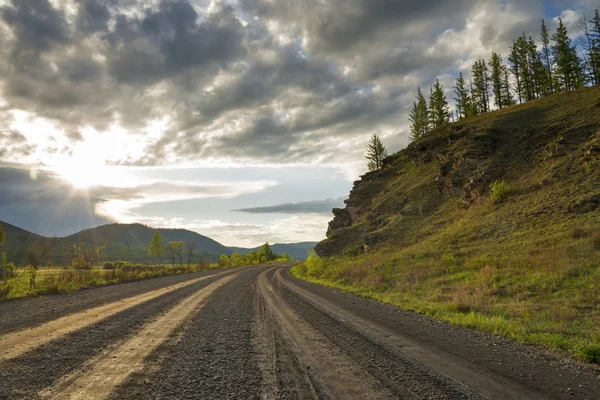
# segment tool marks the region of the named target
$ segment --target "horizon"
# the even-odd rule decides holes
[[[378,134],[391,154],[405,148],[410,141],[409,114],[418,87],[426,88],[439,78],[450,100],[455,77],[462,71],[468,80],[473,61],[499,51],[506,60],[510,44],[522,32],[537,39],[542,17],[554,33],[560,16],[573,39],[577,39],[577,22],[585,12],[589,17],[598,3],[588,0],[537,0],[529,2],[469,0],[455,4],[434,0],[410,4],[361,0],[315,2],[303,0],[285,5],[264,0],[191,0],[140,2],[0,0],[0,159],[0,220],[44,236],[63,236],[108,223],[139,223],[161,229],[188,229],[231,247],[254,248],[265,242],[281,244],[324,240],[332,208],[341,207],[357,177],[368,170],[364,155],[371,135]]]

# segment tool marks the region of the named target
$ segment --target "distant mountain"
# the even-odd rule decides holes
[[[300,260],[305,260],[308,256],[308,252],[316,246],[317,242],[300,242],[302,243],[284,244],[274,244],[270,246],[273,251],[278,254],[282,254],[286,253],[290,255],[293,259]],[[231,252],[238,252],[241,254],[246,254],[252,251],[259,249],[261,247],[250,249],[234,247],[230,247]]]
[[[140,224],[119,224],[115,223],[88,229],[67,237],[65,239],[72,242],[82,241],[87,244],[100,245],[108,245],[104,251],[105,256],[112,259],[119,256],[126,260],[128,256],[127,242],[132,259],[140,261],[146,258],[148,246],[152,237],[157,230],[161,232],[163,245],[173,241],[196,242],[195,252],[198,260],[203,255],[213,260],[217,259],[220,254],[230,254],[229,248],[210,238],[188,230],[180,229],[156,229]]]
[[[152,237],[157,230],[161,232],[164,245],[172,241],[196,242],[194,262],[198,262],[202,258],[207,258],[212,261],[216,261],[222,253],[229,255],[236,251],[246,254],[256,249],[227,247],[212,239],[192,231],[181,229],[157,229],[139,224],[123,224],[113,223],[82,231],[72,235],[59,239],[58,245],[49,253],[43,263],[51,261],[57,265],[69,264],[72,258],[72,250],[73,244],[81,241],[88,245],[106,245],[101,256],[102,261],[130,260],[135,263],[143,263],[148,262],[147,249]],[[44,239],[44,237],[20,228],[6,222],[0,221],[7,237],[3,250],[7,252],[8,260],[20,265],[27,264],[27,249],[37,241]],[[278,254],[289,253],[294,259],[306,259],[309,249],[314,248],[315,242],[292,244],[275,244],[270,247]],[[165,256],[162,262],[166,262]]]

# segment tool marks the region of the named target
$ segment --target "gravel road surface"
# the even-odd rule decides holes
[[[600,368],[564,359],[531,346],[524,346],[493,336],[453,326],[413,313],[299,280],[289,274],[289,263],[160,278],[82,291],[74,294],[0,303],[0,399],[600,399]]]

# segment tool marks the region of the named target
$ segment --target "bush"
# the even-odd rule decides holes
[[[115,267],[114,263],[110,262],[105,262],[103,265],[103,269],[106,270],[114,270],[115,268]]]
[[[5,265],[6,278],[9,279],[16,277],[16,272],[17,270],[15,265],[11,262],[10,262],[6,264]]]
[[[308,275],[314,278],[320,278],[324,271],[325,267],[325,263],[323,259],[318,256],[314,250],[311,250],[307,259],[305,263],[307,275]]]
[[[118,261],[114,262],[114,268],[119,269],[121,269],[126,266],[126,263],[122,261]]]
[[[492,200],[496,203],[500,203],[506,199],[510,193],[511,189],[509,185],[504,181],[496,181],[490,185],[491,192],[491,196]]]
[[[12,288],[10,284],[5,285],[1,283],[0,284],[0,299],[2,299],[7,298]]]
[[[90,264],[86,262],[83,258],[79,257],[75,258],[74,258],[72,262],[72,266],[74,269],[81,270],[87,270],[92,268]]]

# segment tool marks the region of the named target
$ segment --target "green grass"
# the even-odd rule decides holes
[[[439,256],[422,253],[412,253],[410,249],[398,251],[381,251],[353,258],[343,257],[325,259],[312,256],[306,263],[293,267],[292,273],[299,278],[339,289],[447,321],[454,324],[491,333],[522,342],[542,345],[555,350],[566,351],[584,361],[600,363],[600,255],[590,240],[585,240],[580,246],[551,250],[544,254],[524,256],[484,255],[465,257],[446,254]]]
[[[35,284],[32,288],[30,283],[31,273],[25,268],[18,268],[13,278],[9,279],[6,286],[0,283],[0,301],[25,297],[74,292],[80,289],[124,282],[140,280],[155,277],[196,272],[203,270],[223,268],[216,264],[211,264],[204,267],[194,266],[158,267],[128,267],[112,270],[105,270],[100,267],[95,267],[88,270],[78,270],[66,267],[39,268],[35,277]]]
[[[461,325],[570,353],[583,360],[600,364],[600,158],[600,86],[556,95],[457,122],[441,128],[386,160],[387,168],[367,175],[353,188],[347,206],[354,216],[353,225],[329,232],[328,239],[317,246],[317,252],[333,258],[311,259],[293,270],[298,277],[335,287]]]

